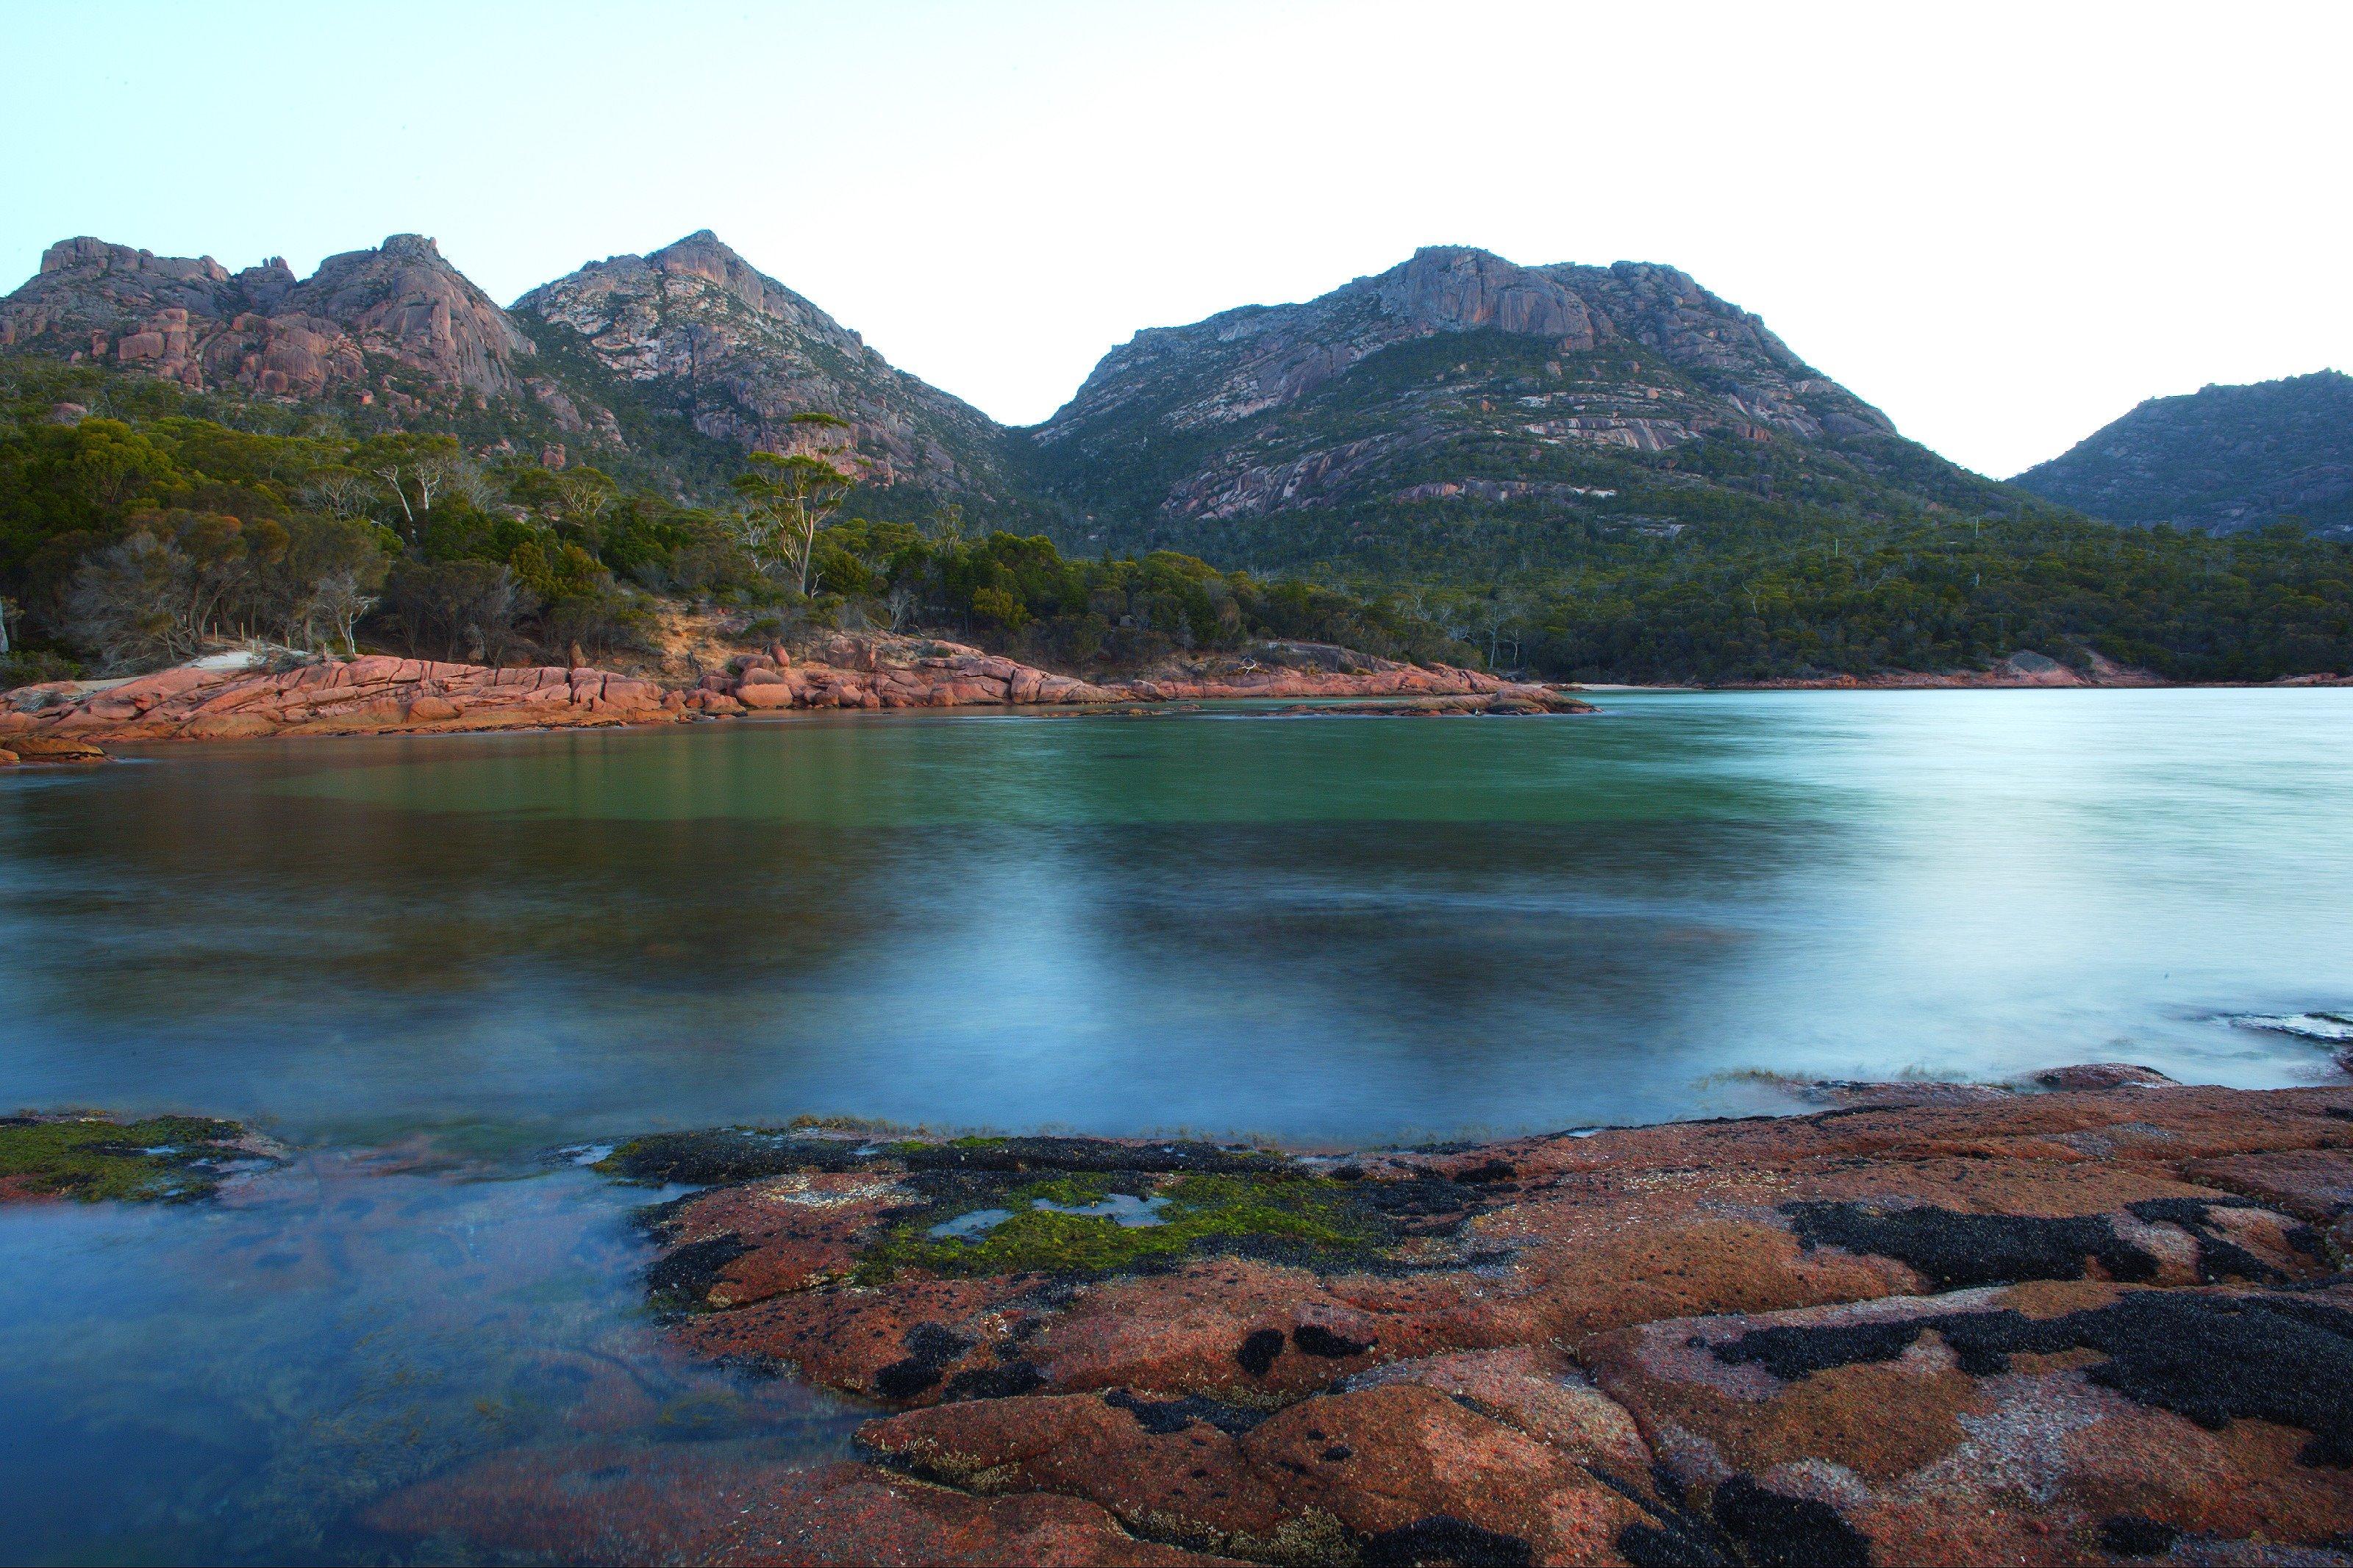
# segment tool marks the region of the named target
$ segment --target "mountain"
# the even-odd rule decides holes
[[[1250,560],[1355,556],[1471,508],[1559,518],[1619,515],[1649,529],[1697,522],[1722,510],[1716,491],[1843,505],[2010,507],[2016,498],[1898,437],[1886,416],[1806,363],[1762,323],[1672,268],[1643,263],[1525,268],[1482,249],[1431,247],[1398,266],[1302,304],[1233,310],[1189,326],[1145,331],[1103,359],[1071,401],[1033,433],[1037,482],[1078,514],[1084,541],[1123,546],[1145,541]]]
[[[39,350],[148,372],[195,389],[229,385],[263,395],[313,399],[349,390],[367,405],[381,392],[395,406],[513,396],[521,391],[533,345],[499,307],[442,258],[429,237],[396,234],[378,248],[331,256],[311,278],[299,282],[280,258],[233,274],[210,258],[166,258],[85,237],[62,241],[45,251],[38,275],[0,302],[0,346]]]
[[[871,487],[903,487],[1003,511],[1016,500],[1003,429],[980,411],[900,370],[807,300],[756,270],[707,229],[649,254],[613,257],[528,292],[513,307],[514,317],[551,353],[584,355],[607,375],[660,401],[705,436],[737,450],[824,449],[859,468]],[[823,412],[849,421],[846,432],[793,426],[795,414]]]
[[[171,382],[191,393],[335,416],[349,429],[449,432],[473,450],[537,457],[554,466],[584,460],[682,500],[719,498],[747,451],[826,447],[861,474],[866,510],[909,515],[950,499],[1009,520],[1022,510],[1002,429],[975,408],[898,370],[811,302],[756,271],[707,230],[650,254],[595,262],[502,310],[418,235],[393,235],[379,247],[333,256],[299,281],[281,258],[233,273],[210,258],[173,258],[85,237],[50,246],[36,276],[0,301],[0,353],[45,356]],[[793,415],[827,412],[849,422],[845,431],[793,425]]]
[[[2012,484],[2107,521],[2137,525],[2166,524],[2221,535],[2294,518],[2320,534],[2353,539],[2353,376],[2327,372],[2247,385],[2210,385],[2192,395],[2149,399],[2061,456],[2018,475]]]

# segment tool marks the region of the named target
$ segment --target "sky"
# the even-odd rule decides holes
[[[411,1],[396,9],[232,0],[69,6],[0,0],[0,32],[16,60],[0,123],[14,155],[0,211],[0,289],[33,273],[47,243],[79,234],[240,267],[280,254],[305,274],[324,256],[419,231],[501,303],[592,258],[649,250],[704,226],[909,370],[1014,424],[1050,415],[1104,352],[1142,328],[1315,295],[1433,244],[1479,245],[1523,263],[1667,261],[1763,319],[1799,353],[1952,459],[2001,477],[2057,454],[2145,397],[2353,364],[2346,62],[2353,57],[2353,4],[2000,4],[1430,3],[1319,0],[622,5]]]

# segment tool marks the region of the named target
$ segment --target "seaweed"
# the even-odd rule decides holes
[[[1428,1516],[1368,1536],[1363,1541],[1360,1561],[1365,1568],[1418,1568],[1421,1564],[1447,1563],[1458,1568],[1525,1568],[1535,1560],[1531,1544],[1523,1538],[1488,1530],[1451,1515]]]
[[[1125,1389],[1115,1389],[1103,1395],[1105,1405],[1128,1412],[1148,1433],[1164,1436],[1180,1432],[1198,1420],[1233,1436],[1250,1431],[1268,1418],[1269,1412],[1214,1399],[1198,1394],[1169,1400],[1143,1400]]]

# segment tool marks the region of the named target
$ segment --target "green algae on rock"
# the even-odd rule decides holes
[[[1025,1183],[932,1206],[894,1224],[864,1252],[856,1278],[862,1283],[884,1283],[909,1268],[948,1278],[1042,1272],[1067,1275],[1107,1275],[1183,1257],[1225,1251],[1280,1249],[1298,1261],[1366,1266],[1391,1237],[1353,1198],[1348,1184],[1315,1176],[1196,1173],[1164,1184],[1084,1173]],[[1165,1200],[1149,1223],[1122,1223],[1104,1215],[1069,1213],[1123,1195],[1136,1200]],[[1006,1210],[1006,1217],[972,1235],[942,1234],[959,1215]]]
[[[239,1123],[174,1114],[123,1123],[104,1118],[23,1115],[0,1119],[0,1201],[69,1196],[84,1201],[190,1201],[209,1196],[241,1163],[267,1158]]]

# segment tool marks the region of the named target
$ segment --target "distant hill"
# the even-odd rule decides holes
[[[2018,475],[2013,484],[2104,520],[2136,525],[2167,524],[2219,534],[2244,531],[2284,521],[2297,521],[2316,533],[2353,539],[2353,378],[2334,371],[2246,385],[2210,385],[2192,395],[2149,399],[2063,455]]]

